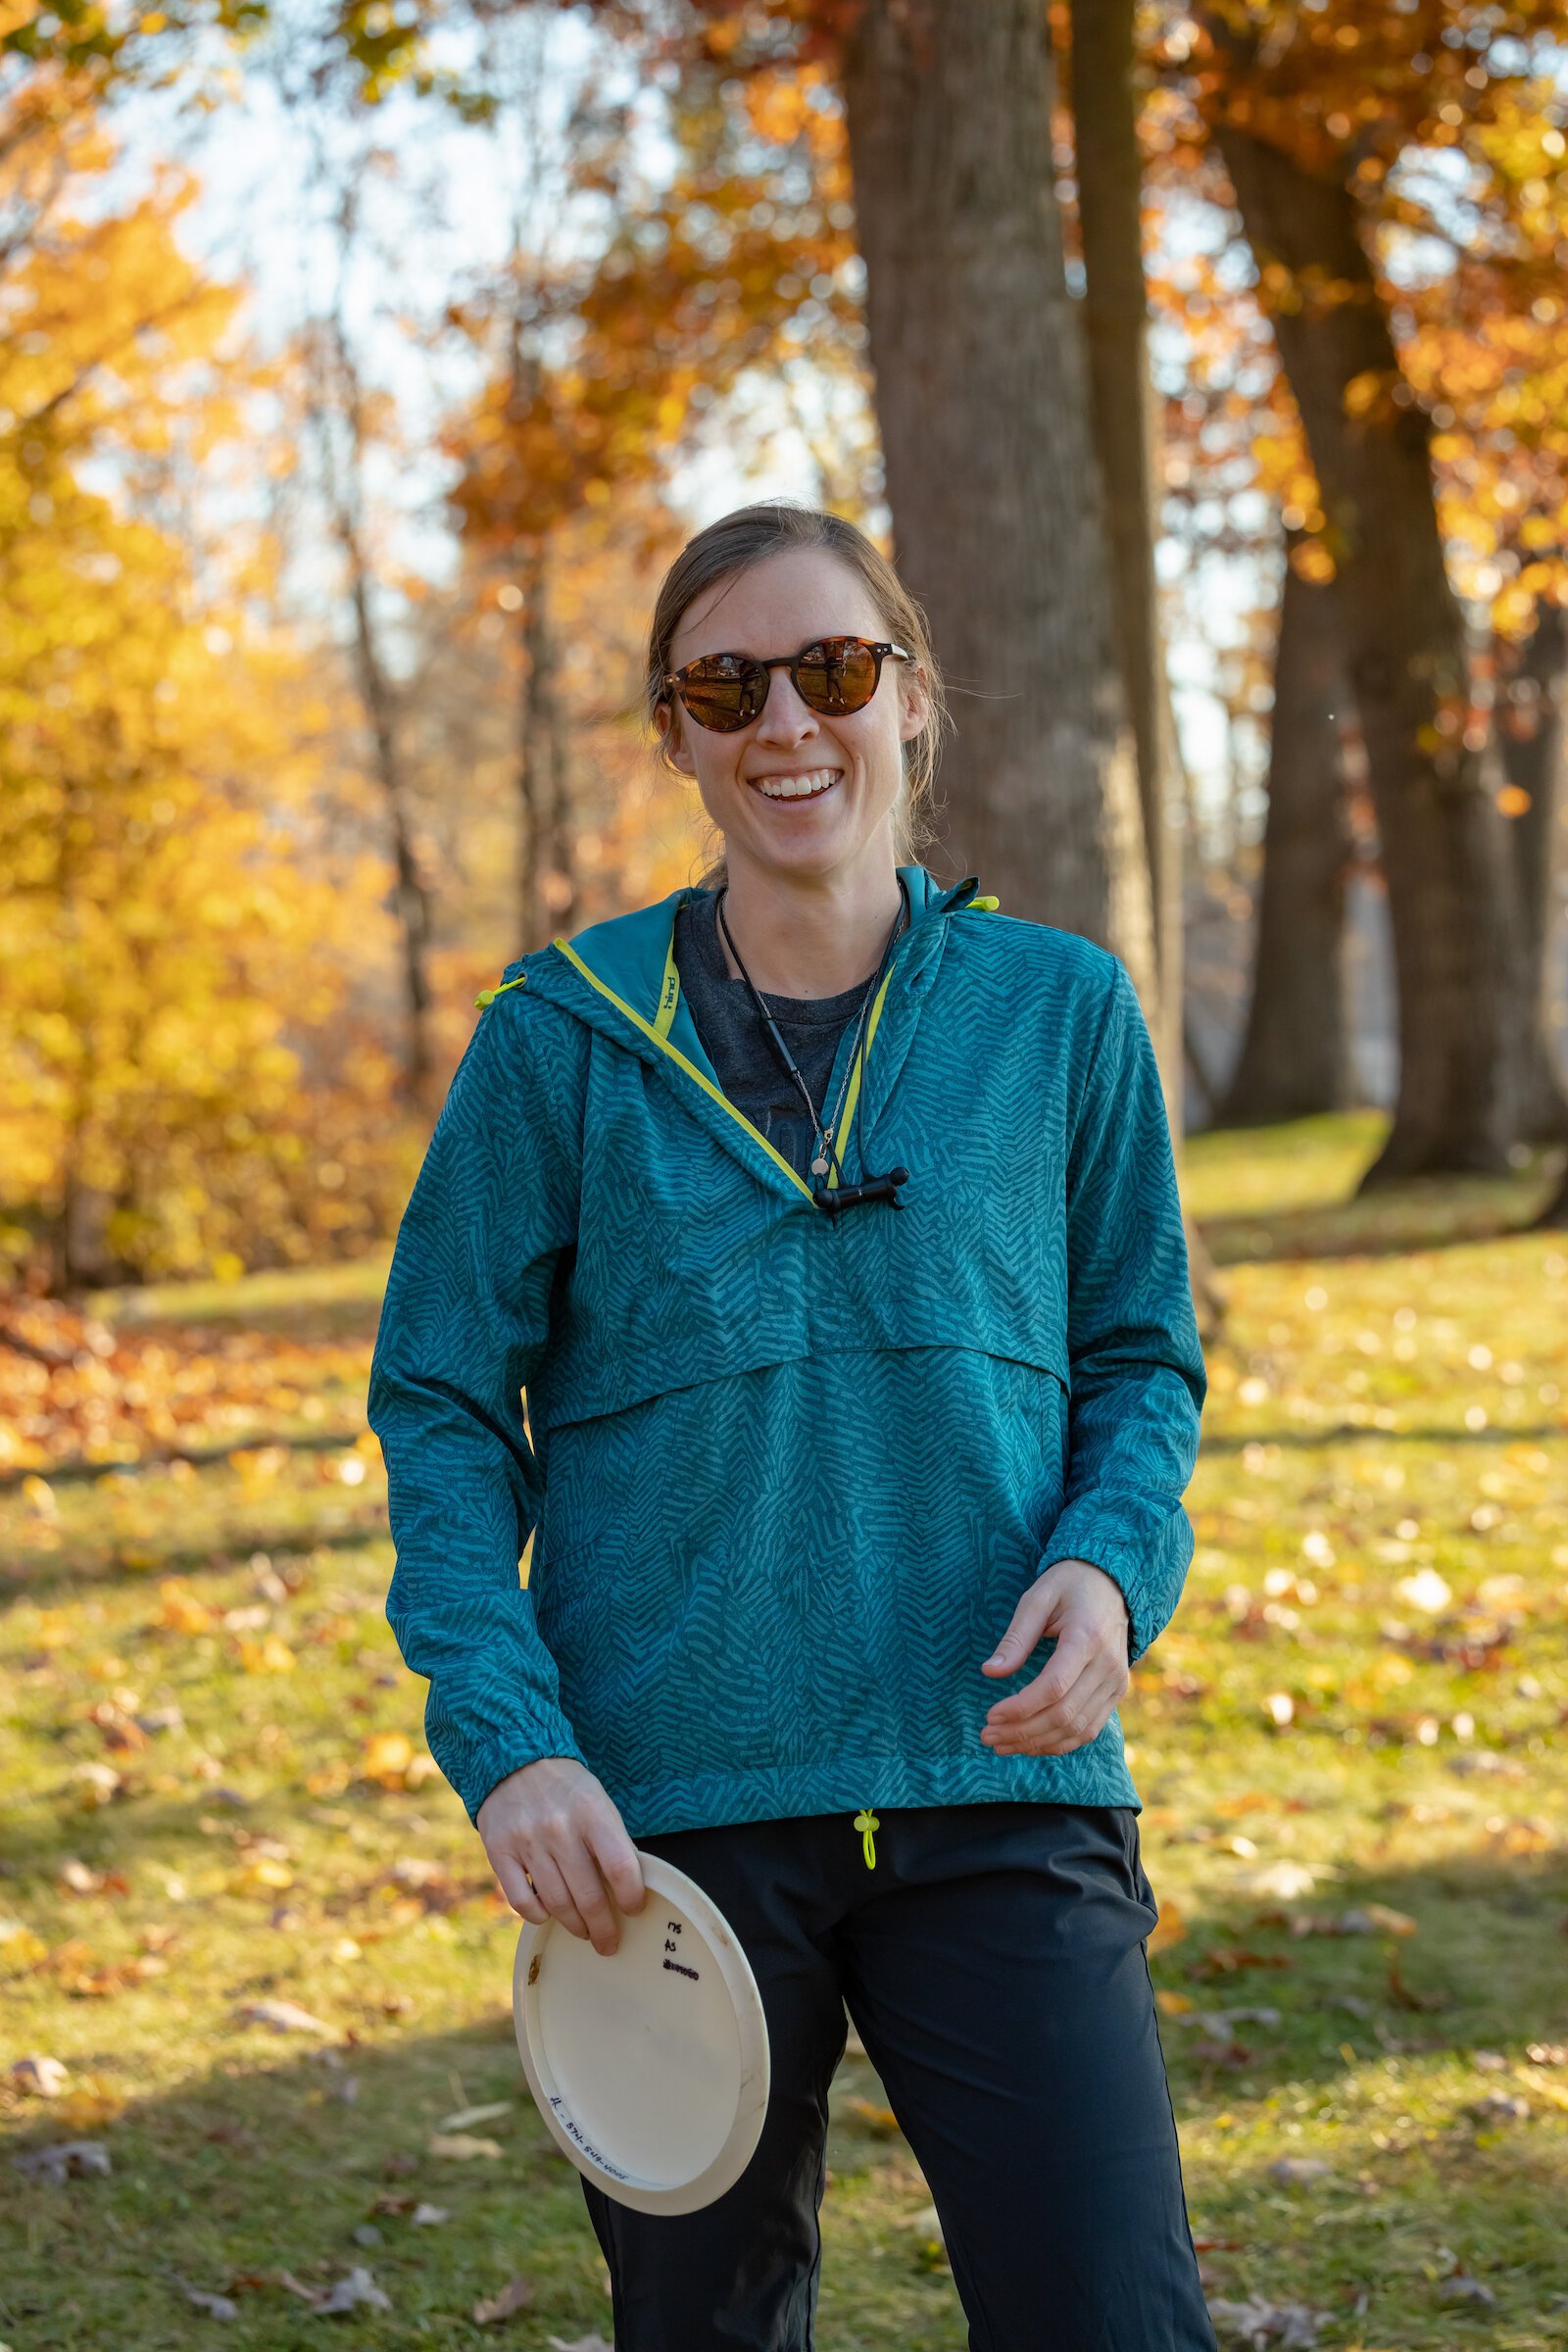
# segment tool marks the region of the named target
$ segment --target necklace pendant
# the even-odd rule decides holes
[[[815,1176],[826,1176],[829,1172],[829,1163],[826,1157],[818,1155],[811,1163],[811,1173]]]

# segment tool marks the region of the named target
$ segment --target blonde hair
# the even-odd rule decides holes
[[[797,549],[822,550],[844,564],[863,584],[889,636],[901,643],[921,674],[928,705],[925,725],[904,747],[904,784],[893,815],[897,861],[909,863],[933,836],[935,775],[949,710],[923,612],[889,562],[856,524],[829,513],[782,502],[755,504],[729,514],[694,536],[672,563],[659,589],[650,631],[645,688],[647,718],[653,728],[659,709],[670,700],[665,682],[674,636],[685,613],[704,592],[776,556]],[[716,889],[726,879],[726,862],[721,853],[701,874],[700,887]]]

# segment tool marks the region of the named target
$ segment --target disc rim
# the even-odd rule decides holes
[[[733,1928],[708,1892],[670,1862],[638,1849],[643,1879],[650,1895],[671,1899],[700,1930],[728,1991],[740,2040],[740,2073],[735,2113],[722,2145],[703,2171],[685,2181],[659,2183],[602,2165],[561,2121],[552,2098],[570,2106],[546,2058],[538,2007],[542,1971],[531,1971],[553,1933],[566,1933],[553,1918],[538,1926],[523,1923],[514,1964],[514,2021],[520,2060],[538,2112],[556,2144],[576,2169],[612,2199],[641,2212],[678,2215],[700,2209],[723,2194],[742,2175],[758,2146],[765,2119],[770,2088],[770,2052],[765,2017],[754,1972]]]

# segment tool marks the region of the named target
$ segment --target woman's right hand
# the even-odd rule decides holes
[[[646,1895],[639,1857],[616,1808],[598,1779],[575,1758],[544,1757],[514,1772],[492,1789],[477,1812],[476,1825],[493,1871],[512,1908],[535,1926],[553,1918],[607,1956],[617,1948],[620,1931],[612,1904],[627,1915],[641,1911]]]

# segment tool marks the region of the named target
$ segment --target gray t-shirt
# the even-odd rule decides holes
[[[674,920],[673,951],[681,985],[700,1038],[727,1098],[808,1183],[815,1139],[798,1089],[784,1070],[760,1020],[745,980],[729,976],[716,920],[716,895],[683,904]],[[855,1019],[867,985],[865,981],[834,997],[802,1000],[763,994],[763,1001],[784,1038],[820,1111],[843,1027]]]

